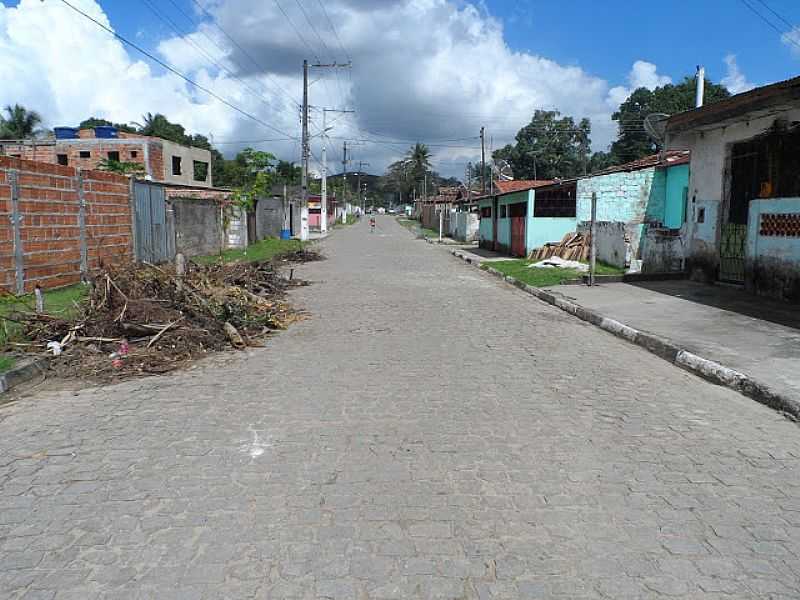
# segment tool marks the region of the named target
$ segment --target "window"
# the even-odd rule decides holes
[[[534,217],[576,217],[576,183],[573,182],[555,186],[535,190]]]
[[[57,154],[57,162],[59,165],[66,166],[68,165],[68,155],[66,154]]]
[[[107,154],[108,161],[113,162],[120,162],[120,153],[117,151],[109,151]]]
[[[196,161],[196,159],[193,163],[193,172],[194,180],[197,181],[203,182],[207,181],[209,169],[209,163],[202,161]]]
[[[499,210],[499,218],[507,218],[507,205],[500,205]]]
[[[485,207],[481,207],[480,212],[480,216],[482,219],[485,218],[491,218],[492,214],[492,209],[489,205]]]
[[[172,156],[172,175],[182,175],[182,161],[181,157],[177,156]]]
[[[91,158],[91,152],[89,151],[80,151],[79,153],[79,157],[83,159],[86,159]]]
[[[132,159],[136,159],[138,156],[138,151],[134,151],[136,150],[130,152],[130,155]]]

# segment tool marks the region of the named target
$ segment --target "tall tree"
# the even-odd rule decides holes
[[[25,139],[33,137],[40,132],[39,126],[42,122],[42,117],[35,111],[29,110],[18,104],[12,105],[7,105],[4,109],[5,115],[0,115],[0,139]]]
[[[644,130],[642,123],[645,117],[653,113],[674,114],[695,108],[696,80],[692,77],[686,77],[681,83],[662,86],[652,90],[645,88],[638,88],[620,105],[619,110],[612,115],[612,119],[618,122],[618,138],[611,146],[611,154],[616,164],[629,162],[655,153],[658,149],[655,143]],[[705,80],[705,104],[711,104],[730,96],[730,92],[722,85]]]
[[[420,179],[424,177],[425,173],[430,172],[432,168],[431,161],[431,153],[428,147],[424,144],[419,142],[410,148],[406,155],[406,162],[408,162],[412,174],[415,179]]]
[[[550,179],[571,177],[584,174],[588,169],[591,126],[590,120],[585,118],[576,124],[572,117],[562,117],[558,111],[536,110],[530,123],[521,129],[516,136],[516,143],[508,145],[494,152],[492,157],[506,160],[511,166],[516,179]]]

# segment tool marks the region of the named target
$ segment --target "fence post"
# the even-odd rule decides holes
[[[596,256],[597,252],[596,243],[596,224],[597,202],[597,196],[596,192],[593,192],[591,198],[591,211],[590,234],[590,262],[589,285],[593,287],[595,283],[596,261]]]
[[[84,181],[82,172],[79,168],[75,179],[77,188],[79,211],[78,215],[79,233],[80,255],[80,265],[81,279],[85,281],[88,277],[88,252],[86,222],[86,206],[84,188]]]
[[[131,254],[133,262],[137,262],[141,259],[138,254],[138,237],[139,233],[137,223],[136,185],[135,180],[132,176],[129,181],[129,203],[131,223]]]
[[[18,171],[14,170],[9,170],[7,174],[8,181],[11,189],[11,221],[13,233],[13,243],[15,272],[16,294],[24,294],[24,255],[21,236],[21,228],[22,216],[19,209],[19,186]]]

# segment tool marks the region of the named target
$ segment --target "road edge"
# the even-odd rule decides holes
[[[733,390],[786,415],[793,420],[800,421],[800,402],[772,390],[769,385],[741,372],[706,358],[697,355],[660,336],[636,329],[571,301],[559,294],[528,285],[489,266],[481,269],[482,261],[475,259],[456,249],[452,249],[451,254],[469,264],[501,279],[523,291],[543,301],[642,348],[663,359],[710,382]]]
[[[37,358],[16,366],[0,375],[0,405],[5,402],[2,396],[14,388],[22,384],[30,381],[38,376],[42,376],[49,367],[49,360],[46,358]]]

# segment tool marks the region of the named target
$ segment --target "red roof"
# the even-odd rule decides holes
[[[528,190],[543,186],[552,184],[553,180],[512,180],[506,181],[502,180],[494,181],[494,185],[497,189],[499,194],[504,194]]]
[[[603,175],[620,172],[626,172],[644,169],[654,167],[667,167],[690,163],[690,151],[667,151],[661,154],[650,155],[634,161],[620,165],[614,166],[591,173],[588,177]]]

